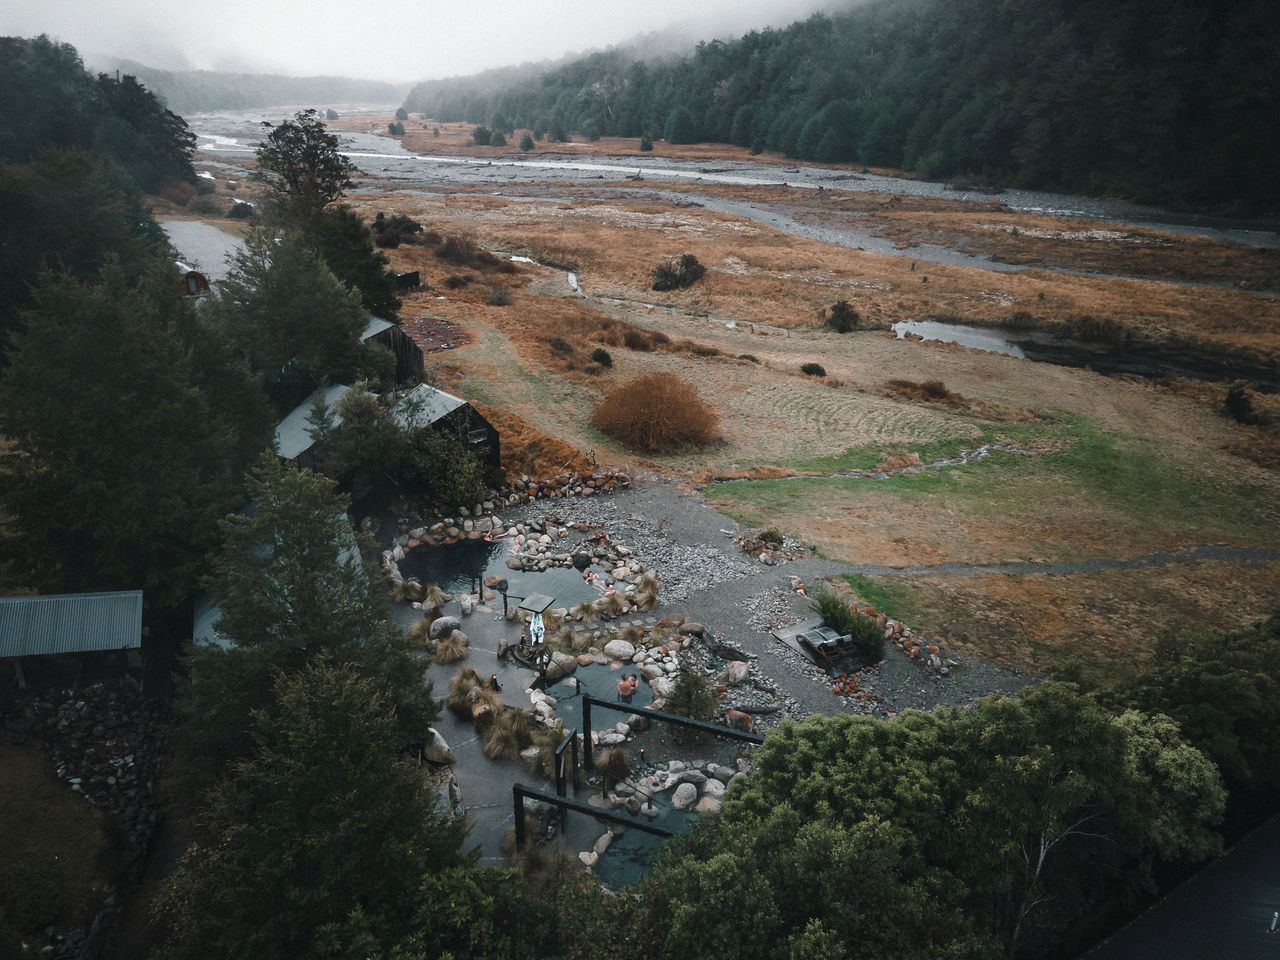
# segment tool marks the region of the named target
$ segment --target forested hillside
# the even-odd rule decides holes
[[[268,74],[162,70],[131,61],[102,58],[92,61],[96,68],[134,75],[165,101],[169,108],[183,115],[197,112],[270,106],[356,103],[391,104],[399,100],[406,87],[383,82],[337,76],[296,77]]]
[[[1275,157],[1280,145],[1280,22],[1268,0],[1221,0],[1211,3],[1144,0],[871,0],[844,13],[700,45],[692,55],[661,62],[640,60],[627,49],[611,50],[554,68],[535,79],[517,75],[428,82],[412,89],[405,107],[439,119],[492,123],[495,115],[513,125],[560,133],[663,137],[672,142],[718,141],[773,150],[806,160],[870,164],[913,170],[932,178],[974,176],[1003,184],[1125,197],[1163,203],[1271,211],[1280,206]]]

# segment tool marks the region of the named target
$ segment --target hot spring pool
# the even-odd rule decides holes
[[[587,583],[575,568],[553,567],[538,573],[515,571],[507,567],[505,562],[512,545],[504,540],[487,541],[475,540],[444,546],[418,548],[409,552],[399,564],[402,575],[425,583],[434,583],[450,594],[466,593],[490,575],[507,579],[510,585],[509,594],[513,596],[526,596],[536,592],[555,597],[555,606],[571,607],[582,602],[598,599],[603,591]]]

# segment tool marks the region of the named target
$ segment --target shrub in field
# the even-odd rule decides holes
[[[847,333],[858,329],[861,322],[860,314],[845,300],[839,300],[824,312],[824,319],[827,326],[836,332]]]
[[[641,376],[615,388],[607,394],[593,412],[592,423],[603,432],[632,450],[644,452],[662,452],[681,448],[706,446],[717,438],[718,416],[702,399],[692,385],[676,377],[655,373]]]
[[[711,688],[704,670],[691,666],[683,657],[672,694],[667,698],[665,709],[670,712],[698,719],[709,719],[715,714],[718,703],[717,697]]]
[[[873,660],[883,659],[885,647],[884,633],[877,621],[853,610],[844,599],[827,590],[819,590],[811,601],[811,609],[822,619],[823,624],[843,636],[850,636],[863,654]]]
[[[472,133],[473,143],[476,145],[482,145],[486,146],[490,144],[492,136],[492,132],[486,126],[477,126]]]
[[[556,337],[549,340],[548,343],[553,352],[562,355],[569,355],[574,353],[574,347],[567,341],[560,337]]]
[[[489,145],[495,147],[505,147],[507,144],[506,138],[503,133],[495,131],[490,138]]]
[[[640,139],[639,148],[641,152],[651,152],[653,149],[653,141],[647,136],[642,136]]]
[[[494,285],[490,289],[487,303],[492,306],[509,306],[512,302],[512,295],[511,291],[508,287],[500,285]]]
[[[602,367],[609,368],[613,367],[613,361],[609,352],[602,347],[596,347],[591,354],[591,360]]]
[[[821,364],[814,362],[805,362],[800,368],[803,373],[810,376],[825,377],[826,373],[825,369]]]
[[[656,291],[667,291],[687,288],[699,280],[705,273],[705,268],[694,255],[686,253],[674,258],[663,262],[654,269],[652,288]]]
[[[647,352],[653,349],[652,340],[639,330],[628,329],[623,333],[623,343],[628,349]]]
[[[534,139],[527,133],[521,137],[519,144],[520,150],[527,152],[534,149]]]
[[[886,642],[884,631],[875,619],[860,613],[853,615],[851,628],[848,632],[859,649],[865,656],[874,661],[882,660],[885,654]]]
[[[1244,424],[1255,424],[1258,419],[1251,396],[1244,383],[1236,383],[1229,388],[1225,396],[1223,408],[1224,412],[1238,422]]]
[[[747,361],[757,365],[760,361],[759,358],[751,354],[740,354],[737,359]]]

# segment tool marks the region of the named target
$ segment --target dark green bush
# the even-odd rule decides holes
[[[553,352],[563,355],[569,355],[574,353],[574,346],[562,338],[557,337],[549,340],[548,342]]]
[[[846,600],[827,590],[820,590],[811,601],[811,609],[822,619],[823,624],[843,636],[850,636],[863,654],[874,661],[882,660],[885,649],[885,636],[877,621],[852,609]]]
[[[612,358],[609,352],[602,347],[597,347],[592,352],[591,357],[592,361],[606,368],[611,368],[613,364]]]
[[[825,368],[821,364],[814,362],[805,362],[800,368],[803,373],[810,376],[825,377],[826,373]]]
[[[522,136],[518,147],[523,151],[527,152],[533,150],[534,146],[534,139],[527,133]]]
[[[686,288],[698,281],[705,273],[705,268],[694,255],[686,253],[660,264],[654,269],[652,288],[656,291],[667,291]]]
[[[472,136],[474,145],[485,146],[490,145],[491,141],[492,133],[486,126],[478,126],[473,131]]]
[[[685,658],[681,658],[681,664],[672,693],[666,700],[665,709],[670,712],[698,719],[708,719],[714,715],[718,706],[718,700],[708,681],[705,673],[702,669],[692,666]]]
[[[646,352],[651,351],[653,347],[652,341],[640,331],[636,330],[626,330],[623,335],[623,343],[628,349]]]
[[[642,136],[640,139],[639,148],[641,152],[651,152],[653,149],[653,141],[647,136]]]
[[[756,364],[760,362],[759,358],[752,354],[740,354],[737,359],[744,360]]]
[[[1236,383],[1229,388],[1225,396],[1223,408],[1224,412],[1238,422],[1244,424],[1255,424],[1258,419],[1252,398],[1244,383]]]
[[[491,134],[489,145],[495,147],[505,147],[507,143],[505,135],[498,131],[496,131]]]
[[[824,317],[827,326],[834,331],[840,333],[847,333],[858,329],[861,322],[860,314],[845,300],[839,300],[832,305],[829,310],[825,312]]]

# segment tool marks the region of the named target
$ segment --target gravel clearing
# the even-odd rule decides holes
[[[508,511],[507,521],[555,518],[561,523],[584,522],[602,527],[614,542],[624,544],[661,579],[659,615],[681,615],[704,625],[713,644],[727,643],[747,656],[752,665],[751,683],[732,695],[750,706],[777,706],[779,712],[755,716],[760,727],[768,729],[786,717],[855,712],[889,716],[904,710],[966,704],[992,692],[1013,693],[1032,681],[1029,677],[988,664],[965,660],[946,677],[936,676],[892,646],[883,661],[862,675],[862,689],[870,696],[860,699],[833,695],[828,674],[772,636],[770,631],[811,618],[808,599],[792,590],[793,576],[812,586],[822,578],[860,569],[840,562],[810,557],[770,567],[740,552],[734,544],[736,523],[670,481],[645,476],[609,496],[536,502]],[[707,650],[697,659],[710,670],[723,669],[726,661]]]

